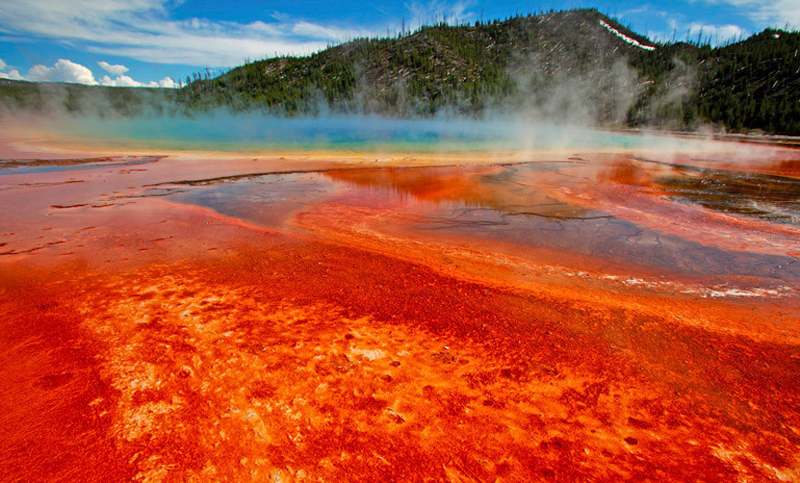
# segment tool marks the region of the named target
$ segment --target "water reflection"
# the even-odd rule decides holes
[[[349,186],[390,191],[399,196],[408,196],[434,205],[449,204],[453,210],[480,208],[505,214],[565,218],[580,217],[588,212],[585,208],[559,201],[550,196],[544,184],[564,177],[559,172],[561,168],[577,165],[573,162],[525,163],[490,166],[463,166],[432,168],[393,168],[369,170],[344,170],[325,173],[326,177]],[[559,183],[565,184],[565,179],[560,179]]]
[[[197,186],[197,190],[176,195],[180,201],[207,206],[223,214],[263,226],[285,229],[291,214],[315,204],[376,209],[409,214],[406,234],[413,237],[454,236],[464,241],[500,242],[535,249],[542,249],[613,266],[637,266],[652,271],[697,276],[741,276],[790,281],[800,280],[800,266],[792,257],[726,249],[692,240],[656,227],[647,227],[586,205],[563,201],[561,193],[577,191],[579,197],[591,195],[592,186],[598,192],[624,186],[658,198],[665,192],[682,203],[696,203],[709,208],[781,222],[791,222],[799,195],[798,182],[773,176],[741,174],[654,163],[623,157],[613,162],[596,164],[579,158],[557,162],[503,165],[334,170],[325,172],[257,176]],[[777,207],[790,211],[786,214],[776,212]]]
[[[240,219],[246,222],[268,228],[284,228],[291,214],[307,205],[320,201],[331,191],[333,185],[317,173],[292,173],[271,175],[240,177],[234,179],[209,183],[194,183],[195,189],[173,196],[174,201],[193,204],[210,208],[224,215]]]

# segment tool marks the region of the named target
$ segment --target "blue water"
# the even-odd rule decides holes
[[[353,150],[372,149],[398,151],[526,149],[533,150],[608,148],[634,148],[655,143],[651,135],[645,140],[642,136],[566,126],[538,124],[518,120],[430,119],[391,119],[375,117],[355,117],[285,118],[266,116],[241,116],[214,115],[194,118],[160,118],[114,119],[84,118],[60,122],[52,127],[60,133],[78,139],[89,140],[101,146],[123,148],[154,148],[176,150],[212,150],[238,152],[276,149],[293,150]],[[665,138],[665,142],[676,143],[674,138]]]

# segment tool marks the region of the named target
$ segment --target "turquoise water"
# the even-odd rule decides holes
[[[415,120],[362,117],[285,118],[262,116],[229,116],[220,115],[194,118],[74,119],[52,125],[54,129],[76,139],[90,140],[101,146],[133,149],[152,148],[174,150],[206,150],[240,152],[267,150],[363,150],[410,151],[527,149],[534,150],[608,148],[658,147],[658,143],[676,144],[676,139],[594,130],[569,126],[538,124],[516,120],[424,119]],[[690,143],[700,141],[680,140],[681,145],[688,148]]]

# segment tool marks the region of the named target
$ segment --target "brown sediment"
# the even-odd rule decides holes
[[[116,166],[157,162],[161,157],[113,156],[115,157],[72,158],[64,159],[60,158],[54,159],[9,159],[3,160],[0,164],[0,169],[5,169],[25,167],[31,167],[54,166],[62,167],[84,165],[93,165]],[[128,170],[131,171],[140,171],[138,170]]]
[[[50,205],[51,208],[59,209],[63,209],[78,208],[88,206],[88,204],[77,204],[73,205]]]
[[[672,199],[661,182],[675,167],[643,162],[624,155],[582,153],[547,163],[349,170],[346,163],[319,162],[315,173],[300,161],[266,157],[225,168],[210,162],[167,158],[143,172],[109,173],[101,168],[81,171],[82,184],[60,184],[67,172],[14,175],[15,188],[0,191],[4,256],[0,261],[0,409],[0,460],[9,481],[789,481],[800,478],[800,307],[797,227]],[[49,210],[52,205],[102,206],[118,190],[131,201],[101,210]],[[176,192],[152,191],[152,185],[192,179]],[[53,183],[34,190],[20,182]]]

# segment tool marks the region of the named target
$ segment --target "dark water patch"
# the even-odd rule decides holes
[[[0,160],[0,175],[17,174],[28,174],[86,169],[101,167],[110,167],[133,166],[157,162],[165,156],[118,156],[112,157],[77,158],[71,159],[16,159]]]
[[[792,257],[769,255],[739,251],[729,251],[691,241],[681,237],[646,228],[599,211],[591,211],[575,216],[546,212],[550,208],[533,206],[524,211],[516,207],[512,210],[458,208],[441,212],[435,216],[429,216],[417,225],[419,230],[445,232],[462,236],[509,242],[519,245],[577,254],[619,265],[632,264],[667,273],[676,273],[687,276],[752,277],[785,281],[800,281],[800,265]]]
[[[44,246],[37,246],[32,248],[19,250],[12,250],[1,252],[0,251],[0,255],[11,255],[28,254],[36,252],[43,249],[47,247],[46,245]]]
[[[511,183],[520,181],[520,177],[535,173],[556,173],[565,167],[584,166],[587,164],[579,159],[571,158],[567,161],[529,162],[517,163],[502,165],[505,169],[496,173],[484,175],[482,178],[486,183]]]
[[[673,199],[681,203],[698,205],[716,211],[744,216],[782,224],[800,225],[800,179],[787,176],[708,168],[678,163],[672,163],[633,156],[629,159],[643,162],[673,167],[673,175],[661,177],[655,180],[655,184],[663,190]],[[787,162],[781,162],[779,167]]]
[[[223,215],[233,217],[260,226],[271,228],[282,228],[285,221],[290,214],[306,205],[319,201],[333,187],[331,183],[317,173],[288,173],[242,177],[206,184],[194,184],[199,188],[175,193],[174,201],[192,204],[209,208]]]
[[[800,281],[800,266],[790,257],[738,251],[729,251],[689,240],[682,237],[643,227],[602,211],[593,210],[552,199],[541,183],[544,175],[549,183],[566,183],[568,178],[561,175],[561,170],[580,164],[568,161],[549,163],[529,163],[492,167],[489,173],[476,168],[423,169],[401,173],[390,170],[354,173],[333,173],[327,176],[356,187],[384,188],[387,196],[413,195],[419,201],[427,202],[427,217],[415,226],[420,230],[444,232],[469,237],[481,237],[533,247],[578,254],[607,261],[611,264],[632,264],[667,273],[677,273],[690,276],[751,277],[789,281]],[[373,202],[365,196],[361,202],[367,204]]]
[[[412,227],[423,232],[438,232],[474,240],[482,238],[588,257],[611,266],[638,266],[668,274],[709,277],[753,277],[775,281],[800,281],[800,264],[790,257],[720,249],[638,225],[605,212],[563,202],[550,197],[555,188],[574,179],[561,173],[561,169],[576,166],[574,161],[549,163],[527,163],[514,165],[338,169],[307,172],[249,174],[185,183],[194,187],[174,194],[176,201],[199,205],[259,226],[284,229],[291,214],[310,204],[322,203],[396,210],[422,216]],[[751,197],[769,198],[769,188],[758,194],[758,185],[739,180]],[[704,170],[701,174],[716,173],[718,178],[709,178],[702,188],[716,179],[737,180],[729,174],[723,179],[715,170]],[[785,185],[775,185],[773,193],[785,192]],[[732,198],[731,194],[717,195]]]
[[[140,198],[163,197],[174,195],[188,191],[187,189],[175,188],[168,188],[152,187],[155,185],[146,185],[149,186],[144,192],[130,195],[121,195],[109,197],[108,200],[133,199]],[[101,205],[96,207],[107,206],[105,205]]]
[[[86,181],[84,180],[76,180],[72,179],[67,181],[55,182],[27,183],[22,183],[14,185],[8,185],[0,187],[0,192],[10,190],[22,188],[39,188],[59,186],[68,184],[83,183]]]
[[[145,185],[145,187],[154,187],[166,185],[206,186],[251,181],[260,178],[276,176],[313,173],[322,173],[343,170],[340,168],[332,168],[330,169],[289,170],[283,171],[270,171],[233,175],[204,178],[163,182]],[[356,170],[364,168],[351,168],[350,170]]]
[[[66,209],[79,208],[84,207],[89,205],[87,204],[75,204],[73,205],[50,205],[51,208],[58,209]]]
[[[595,212],[579,207],[559,202],[552,202],[535,205],[500,206],[489,208],[464,207],[453,209],[450,216],[437,218],[429,217],[426,222],[435,225],[426,229],[445,229],[449,227],[457,227],[466,225],[509,226],[513,224],[511,217],[533,217],[556,221],[613,219],[613,216],[599,212]]]
[[[519,211],[517,212],[510,212],[505,214],[505,216],[531,216],[554,219],[555,220],[587,220],[610,219],[615,218],[611,215],[598,214],[596,215],[585,214],[579,215],[570,215],[562,212],[546,213],[534,211]],[[575,207],[569,207],[575,211],[580,211]],[[579,210],[585,213],[589,213],[584,210]]]
[[[656,181],[673,198],[682,203],[696,204],[712,210],[755,218],[771,222],[794,225],[800,225],[800,180],[792,178],[772,175],[713,170],[706,170],[693,174],[684,174],[662,178]]]
[[[800,280],[800,267],[789,257],[725,250],[638,225],[604,212],[555,200],[550,195],[554,186],[570,186],[578,190],[580,180],[563,172],[564,168],[583,167],[585,163],[568,160],[542,163],[522,163],[484,167],[423,168],[400,171],[392,169],[326,173],[327,177],[355,188],[370,188],[372,196],[353,197],[357,202],[368,205],[381,196],[397,197],[410,196],[424,203],[425,219],[415,226],[419,230],[441,232],[472,238],[486,238],[520,245],[578,254],[607,261],[611,264],[632,264],[664,272],[695,276],[737,276],[784,280]],[[718,170],[685,166],[687,170],[704,175],[719,174]],[[785,186],[776,186],[773,191],[778,196],[785,191]],[[765,189],[761,197],[769,199],[769,191]],[[669,165],[680,170],[682,165]]]
[[[287,170],[269,171],[212,177],[169,181],[143,185],[148,187],[171,185],[204,186],[253,180],[264,177],[301,174],[325,174],[335,179],[349,181],[356,184],[381,186],[386,184],[385,180],[381,180],[377,173],[399,173],[414,172],[421,173],[422,176],[433,177],[437,176],[436,170],[445,169],[453,169],[461,173],[474,169],[464,165],[456,164],[445,164],[437,166],[405,166],[381,168],[369,167],[352,167],[318,168],[303,170]],[[487,166],[514,166],[528,163],[518,162],[492,164]]]

